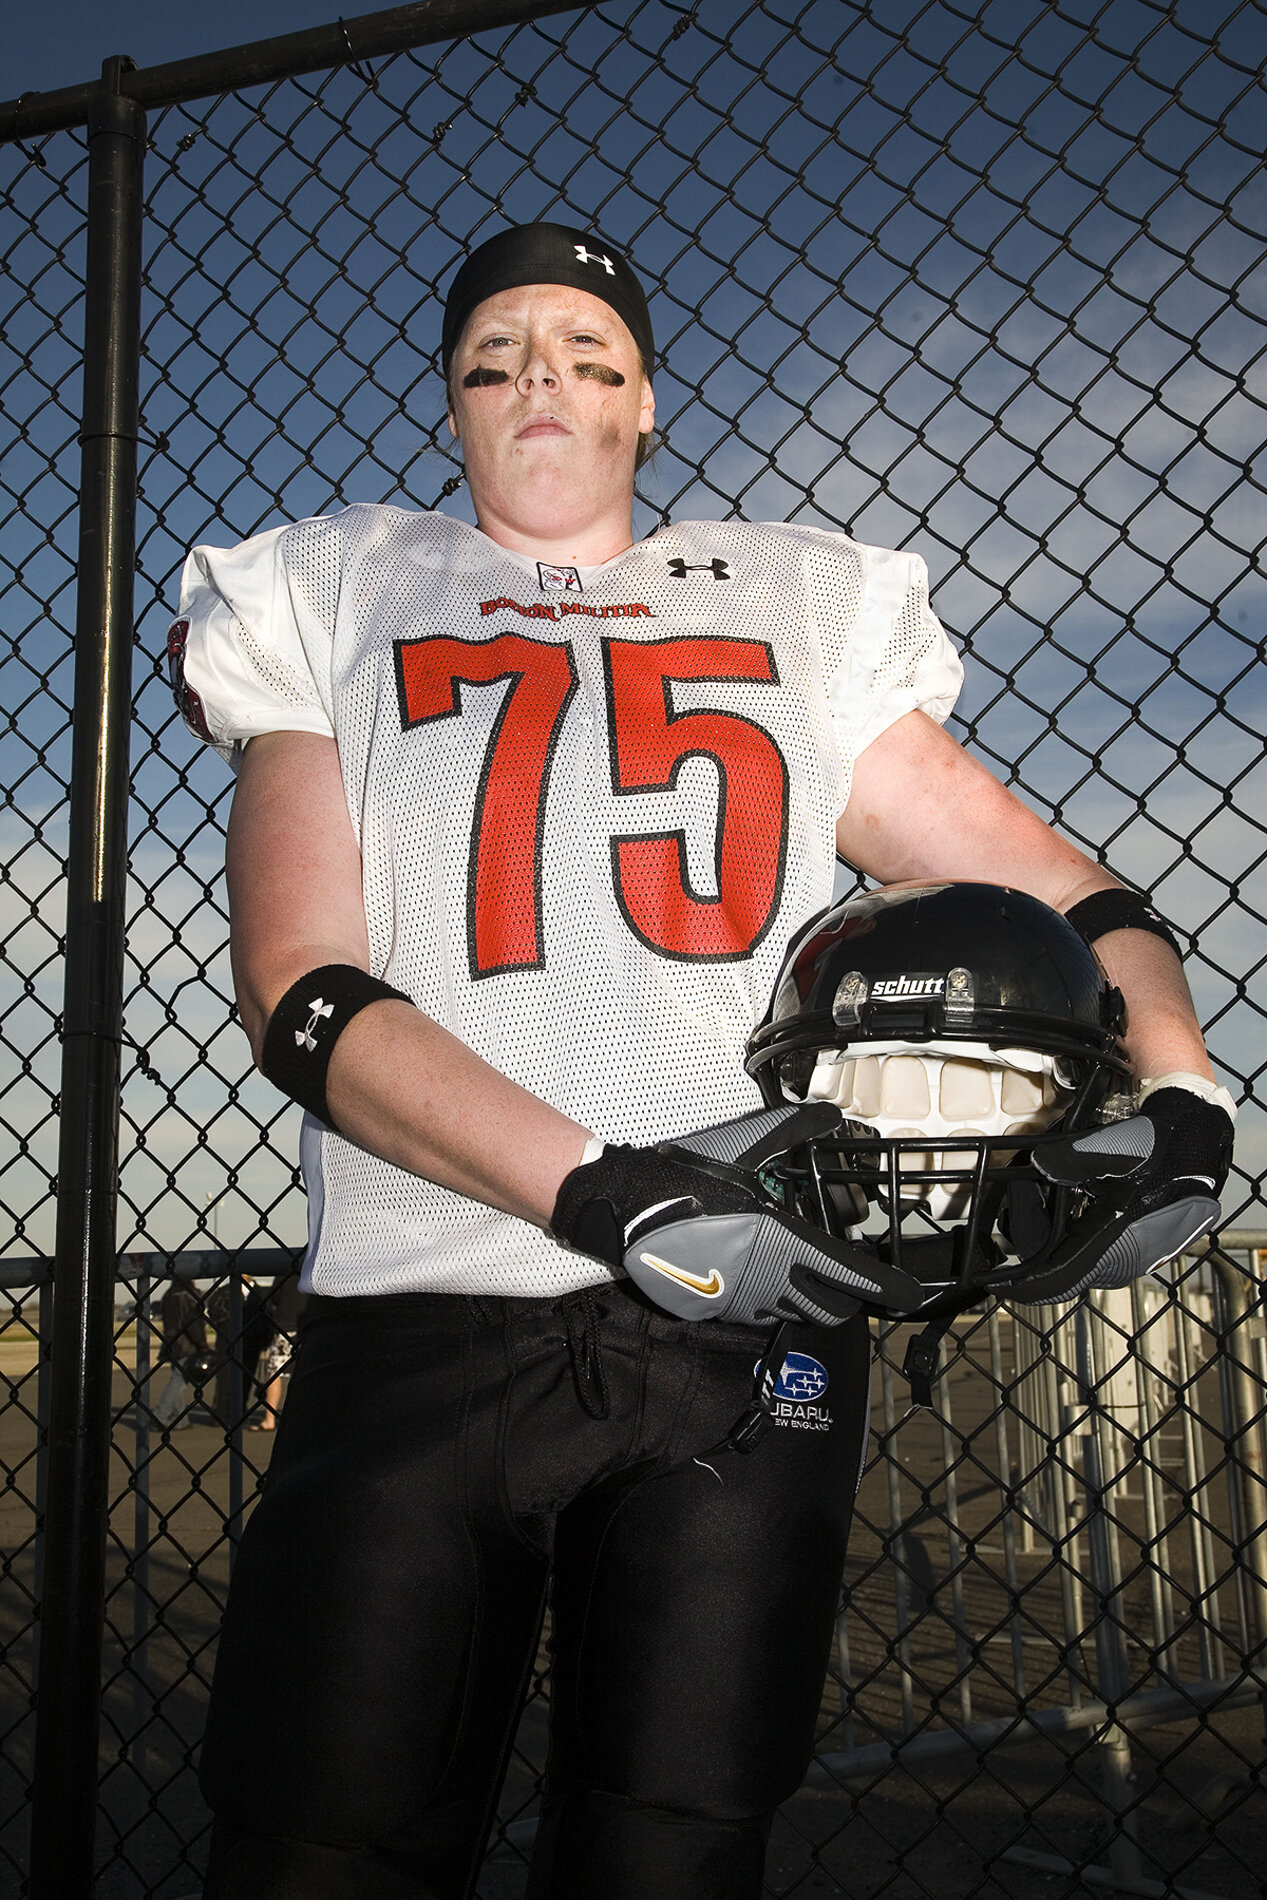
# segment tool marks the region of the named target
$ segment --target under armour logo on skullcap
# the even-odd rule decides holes
[[[575,244],[574,248],[578,261],[583,264],[596,263],[602,263],[608,275],[615,276],[615,268],[612,262],[607,256],[589,252],[584,244]]]

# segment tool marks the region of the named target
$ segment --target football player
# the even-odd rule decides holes
[[[879,882],[976,878],[1031,893],[1084,927],[1125,998],[1141,1104],[1126,1152],[1079,1134],[1051,1164],[1074,1181],[1128,1166],[1142,1196],[1193,1200],[1172,1178],[1175,1130],[1215,1212],[1228,1122],[1164,923],[1017,801],[944,733],[962,669],[929,604],[923,562],[810,527],[703,521],[633,540],[633,477],[652,437],[654,346],[646,298],[626,256],[594,233],[544,223],[502,231],[462,264],[448,294],[442,338],[450,415],[478,523],[366,505],[191,555],[169,651],[184,716],[238,771],[228,845],[233,961],[241,1014],[259,1066],[305,1109],[300,1155],[309,1198],[308,1315],[265,1489],[243,1538],[221,1641],[202,1770],[215,1825],[207,1900],[458,1900],[472,1891],[551,1589],[551,1752],[528,1892],[539,1900],[757,1900],[773,1809],[799,1786],[810,1756],[867,1416],[867,1311],[912,1312],[923,1298],[917,1279],[773,1201],[759,1171],[841,1120],[831,1100],[763,1104],[742,1060],[791,936],[830,901],[836,853]],[[753,1369],[778,1338],[766,1385],[789,1396],[766,1431],[752,1430]],[[1138,1246],[1140,1271],[1171,1246],[1170,1228]]]

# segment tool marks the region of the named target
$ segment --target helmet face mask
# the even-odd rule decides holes
[[[833,1101],[859,1133],[905,1144],[898,1151],[901,1200],[939,1220],[964,1218],[980,1144],[988,1141],[991,1165],[1004,1166],[1017,1150],[1007,1137],[1027,1139],[1049,1128],[1073,1101],[1072,1079],[1056,1057],[1028,1050],[994,1050],[986,1043],[875,1041],[819,1053],[806,1092],[807,1099]],[[882,1205],[889,1199],[888,1183],[880,1182],[875,1192]]]
[[[840,1237],[863,1238],[930,1286],[977,1277],[1010,1255],[1038,1259],[1052,1248],[1066,1228],[1074,1197],[1049,1185],[1031,1164],[1035,1145],[1097,1123],[1128,1070],[1116,1037],[1123,1011],[1088,945],[1064,918],[1032,897],[1000,886],[959,883],[877,892],[835,905],[801,932],[789,948],[768,1014],[749,1040],[747,1065],[768,1103],[814,1099],[833,1101],[846,1118],[838,1132],[784,1158],[771,1183],[799,1214]]]

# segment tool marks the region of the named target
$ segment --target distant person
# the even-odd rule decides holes
[[[300,1291],[298,1274],[290,1274],[279,1280],[269,1289],[259,1289],[265,1330],[254,1363],[254,1375],[259,1402],[256,1415],[250,1422],[251,1430],[274,1431],[282,1404],[305,1297]]]
[[[169,1367],[166,1383],[152,1409],[153,1420],[166,1430],[184,1429],[192,1423],[189,1411],[204,1383],[214,1376],[214,1357],[208,1350],[204,1312],[199,1293],[185,1282],[173,1281],[166,1286],[159,1302],[160,1365]]]

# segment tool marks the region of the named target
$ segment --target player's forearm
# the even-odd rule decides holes
[[[498,1072],[433,1020],[406,1002],[383,999],[355,1013],[334,1044],[325,1082],[333,1122],[347,1137],[396,1165],[533,1222],[545,1224],[563,1175],[577,1164],[588,1132]],[[234,977],[240,1012],[259,1065],[269,1022],[281,998],[309,972],[329,964],[371,967],[358,846],[352,832],[334,741],[313,735],[280,731],[254,739],[247,745],[232,809],[227,858]]]
[[[837,826],[838,849],[845,858],[885,885],[950,878],[1014,885],[1066,914],[1094,892],[1119,887],[1111,874],[1054,831],[921,712],[901,718],[858,756],[849,803]],[[1162,939],[1144,930],[1122,929],[1097,938],[1094,947],[1111,980],[1121,989],[1128,1008],[1127,1044],[1136,1076],[1155,1076],[1179,1071],[1211,1077],[1211,1070],[1180,963]]]
[[[359,1012],[337,1040],[327,1075],[327,1093],[332,1117],[340,1132],[393,1164],[538,1225],[547,1224],[563,1177],[580,1162],[588,1131],[489,1065],[441,1026],[406,1002],[383,1000]]]
[[[1180,1072],[1214,1078],[1182,964],[1163,938],[1145,930],[1126,928],[1107,932],[1094,940],[1094,951],[1111,982],[1123,993],[1127,1015],[1124,1039],[1136,1080]],[[1085,858],[1081,872],[1058,899],[1058,907],[1066,913],[1082,900],[1100,890],[1124,888],[1102,867]]]

